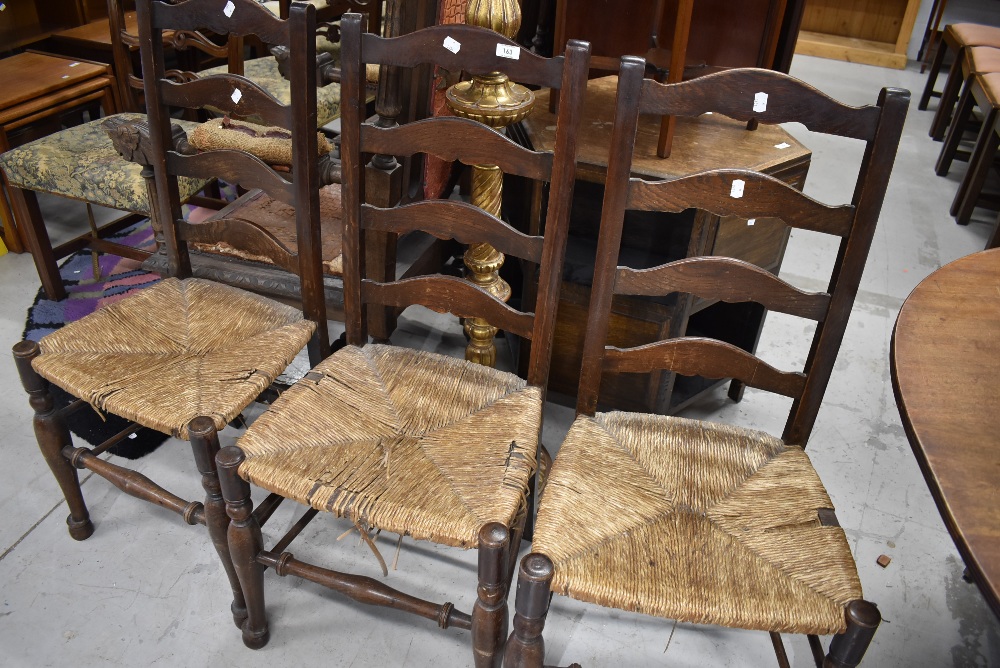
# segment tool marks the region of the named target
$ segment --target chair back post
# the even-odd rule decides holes
[[[550,182],[550,195],[546,216],[546,243],[539,273],[538,292],[527,379],[531,385],[546,388],[550,369],[562,272],[568,237],[573,191],[576,175],[575,168],[580,119],[582,115],[585,86],[573,84],[585,80],[589,69],[590,44],[579,40],[569,40],[565,50],[557,122],[557,130],[554,152],[555,157]]]
[[[580,414],[593,415],[596,410],[599,395],[605,346],[613,297],[613,277],[619,256],[631,165],[639,117],[639,100],[645,69],[645,59],[627,55],[621,60],[609,160],[595,262],[582,356],[582,362],[576,412]]]
[[[172,140],[169,115],[165,114],[157,82],[165,76],[165,59],[161,28],[154,26],[152,0],[136,0],[140,42],[147,47],[140,50],[145,92],[148,119],[150,128],[150,142],[154,156],[164,156],[172,147]],[[178,238],[175,221],[182,211],[176,182],[169,178],[163,165],[156,165],[153,176],[155,187],[150,191],[155,192],[156,202],[150,201],[151,210],[155,206],[162,229],[163,239],[167,256],[167,272],[170,277],[187,278],[191,276],[191,265],[187,245]]]
[[[795,400],[782,436],[785,442],[805,446],[811,433],[841,345],[873,238],[900,140],[910,98],[909,91],[897,88],[882,88],[877,104],[881,111],[873,136],[867,144],[853,199],[856,210],[854,226],[850,235],[842,240],[828,291],[832,298],[826,319],[818,324],[806,364],[809,373],[802,394]]]
[[[140,112],[140,107],[137,92],[131,83],[133,74],[132,59],[126,27],[124,7],[121,0],[107,0],[108,17],[110,30],[113,65],[120,99],[120,110],[126,112]]]
[[[292,104],[293,110],[304,109],[304,113],[292,113],[294,154],[293,181],[298,205],[295,212],[301,287],[304,316],[317,323],[317,331],[310,343],[310,359],[323,359],[330,354],[323,279],[319,194],[320,185],[317,138],[317,91],[315,79],[316,46],[315,39],[309,38],[290,49],[291,68],[290,77],[291,89],[298,100]],[[316,10],[312,5],[296,3],[288,12],[289,36],[313,36],[316,28]],[[302,202],[308,202],[308,206],[302,207]]]
[[[361,237],[364,233],[361,228],[360,213],[362,182],[360,158],[360,136],[358,132],[351,131],[341,134],[343,225],[343,275],[345,324],[348,345],[362,346],[367,341],[367,319],[361,297],[361,277],[364,271],[364,258],[360,257]],[[343,14],[341,21],[342,76],[341,81],[341,111],[343,128],[359,128],[363,121],[364,103],[362,99],[364,68],[360,67],[361,59],[361,15],[356,13]]]

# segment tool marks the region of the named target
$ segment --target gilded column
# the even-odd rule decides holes
[[[534,95],[530,90],[512,82],[501,71],[485,74],[474,74],[472,80],[456,84],[447,91],[446,102],[456,116],[472,119],[501,131],[506,127],[523,119],[530,111],[534,103]],[[504,301],[509,300],[511,290],[508,284],[500,278],[499,271],[504,262],[504,255],[486,243],[471,244],[463,257],[471,281]],[[466,24],[489,28],[512,39],[520,27],[521,13],[517,0],[470,0],[466,14]],[[474,165],[472,176],[472,204],[496,216],[500,216],[503,174],[497,165]],[[466,319],[465,329],[470,340],[466,352],[466,359],[489,366],[495,366],[496,350],[493,340],[497,330],[482,318]]]

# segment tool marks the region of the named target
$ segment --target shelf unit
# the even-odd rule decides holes
[[[899,69],[905,68],[907,61],[906,52],[920,6],[920,0],[806,0],[795,53]]]

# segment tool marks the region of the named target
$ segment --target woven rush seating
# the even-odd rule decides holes
[[[834,505],[805,451],[842,340],[881,208],[909,102],[909,92],[883,88],[876,106],[847,107],[795,78],[769,70],[735,69],[668,86],[643,78],[645,60],[628,56],[622,58],[604,199],[578,389],[577,416],[556,456],[539,505],[531,552],[520,563],[513,631],[506,643],[504,665],[513,668],[541,668],[544,664],[543,630],[552,592],[614,608],[683,621],[770,632],[780,666],[789,666],[780,633],[806,633],[817,666],[855,666],[861,660],[881,619],[876,605],[864,600],[851,549],[834,511]],[[708,111],[743,122],[802,123],[809,131],[862,140],[867,145],[851,203],[827,205],[766,174],[743,169],[714,169],[654,182],[630,177],[640,114],[697,116]],[[698,254],[646,268],[623,266],[622,235],[627,211],[679,213],[694,208],[742,220],[776,219],[790,227],[839,237],[840,248],[826,292],[807,292],[738,257]],[[800,370],[780,370],[733,343],[682,331],[629,347],[609,346],[611,307],[616,295],[653,298],[675,295],[713,302],[748,303],[816,323],[807,360]],[[639,413],[597,413],[602,378],[655,371],[730,380],[792,399],[782,438],[741,426]],[[825,657],[818,635],[835,634]]]
[[[303,318],[300,310],[242,290],[204,280],[170,278],[55,331],[40,342],[41,353],[32,366],[43,377],[102,411],[109,412],[187,441],[189,422],[198,416],[210,416],[220,431],[276,379],[314,334],[316,324]]]
[[[247,431],[238,444],[247,458],[238,470],[242,477],[272,492],[360,524],[456,547],[475,547],[480,529],[491,521],[513,526],[517,512],[524,509],[524,496],[534,469],[542,406],[541,391],[515,375],[446,356],[383,345],[369,345],[362,348],[348,346],[321,363],[285,393]]]
[[[554,564],[553,592],[615,608],[682,621],[770,631],[826,635],[845,631],[844,606],[861,596],[861,589],[849,544],[841,527],[821,525],[816,509],[834,507],[804,451],[763,432],[675,417],[614,412],[576,418],[560,449],[537,520],[533,551],[547,554]]]

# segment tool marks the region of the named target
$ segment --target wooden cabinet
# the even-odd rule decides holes
[[[577,180],[566,269],[561,294],[549,388],[554,399],[567,401],[576,394],[607,162],[617,77],[607,77],[589,81],[578,151]],[[655,157],[659,125],[657,117],[641,116],[633,164],[633,175],[653,180],[666,179],[716,167],[746,168],[764,172],[800,188],[804,183],[812,153],[779,127],[763,126],[748,132],[745,124],[715,114],[691,118],[679,118],[670,159]],[[789,229],[778,220],[725,218],[703,211],[690,210],[678,215],[636,212],[627,213],[623,242],[623,263],[632,266],[649,266],[695,254],[717,254],[740,258],[776,273],[781,265]],[[694,299],[683,294],[660,299],[616,296],[608,343],[623,346],[640,345],[685,332],[691,335],[707,333],[750,351],[754,350],[764,318],[763,308],[750,304],[727,304]],[[675,377],[665,372],[641,375],[610,375],[604,378],[601,395],[607,408],[673,413],[721,380]],[[540,151],[553,149],[555,120],[548,110],[548,91],[540,91],[532,114],[523,122],[523,142]]]
[[[806,0],[795,53],[900,69],[905,68],[907,61],[906,54],[921,0]]]
[[[105,0],[8,0],[4,0],[5,10],[0,13],[0,52],[16,49],[43,39],[55,32],[78,26],[100,17],[106,16]]]

